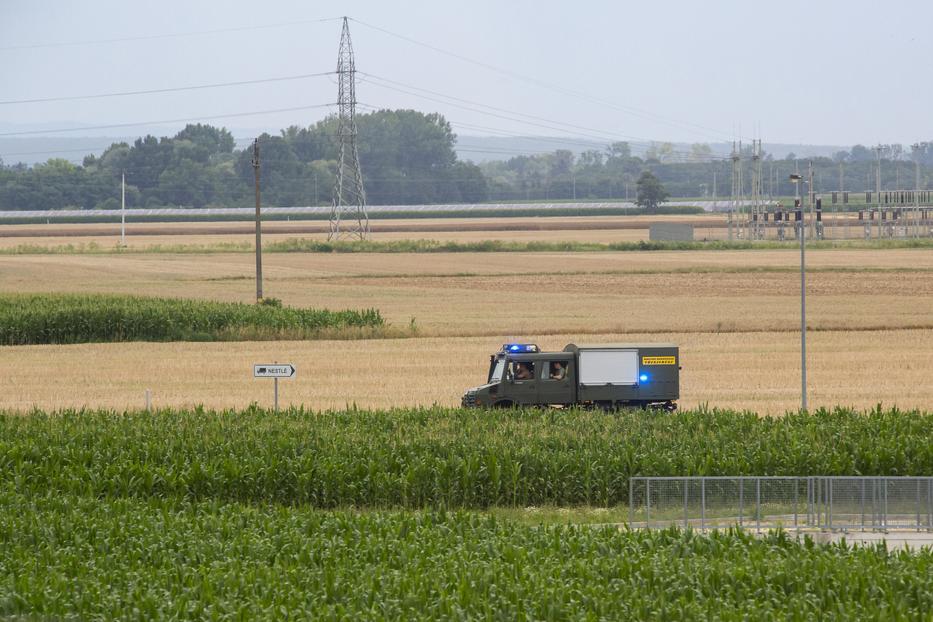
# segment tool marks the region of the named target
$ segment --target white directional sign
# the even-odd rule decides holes
[[[294,376],[296,372],[295,366],[289,364],[254,364],[254,377],[261,378],[290,378]]]

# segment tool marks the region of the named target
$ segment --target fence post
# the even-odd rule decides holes
[[[882,523],[884,530],[887,530],[888,522],[887,484],[887,478],[882,478],[881,480],[883,487],[883,510]]]
[[[918,478],[916,482],[916,529],[919,533],[921,524],[920,513],[921,515],[921,480]]]
[[[829,529],[832,530],[833,528],[833,518],[832,514],[833,506],[833,479],[828,477],[827,484],[827,496],[828,500],[827,507],[827,520]]]
[[[795,478],[793,479],[794,493],[794,523],[795,529],[799,531],[798,512],[799,485],[799,480]]]
[[[684,492],[684,527],[685,529],[689,527],[688,512],[688,492],[689,480],[685,479],[683,480]]]
[[[807,482],[807,516],[806,523],[808,527],[812,527],[812,477],[807,477],[806,484]]]
[[[701,476],[701,530],[705,530],[705,499],[706,501],[705,492],[705,484],[706,478]]]
[[[645,483],[646,481],[646,528],[649,529],[651,528],[650,517],[650,478],[646,478]]]
[[[864,510],[865,496],[865,481],[863,478],[860,483],[861,492],[860,493],[860,503],[861,529],[864,530],[865,526],[865,514]]]
[[[818,529],[823,529],[823,509],[821,505],[823,502],[823,483],[818,476],[813,479],[813,510],[816,515],[816,525]]]
[[[928,478],[927,482],[928,484],[928,494],[927,498],[928,504],[928,517],[927,526],[928,530],[933,530],[933,478]]]
[[[629,483],[629,527],[632,528],[634,521],[634,478],[630,476]]]
[[[740,476],[738,479],[739,489],[739,523],[740,527],[744,527],[743,519],[744,483],[744,477]]]
[[[761,506],[760,499],[760,489],[761,479],[759,476],[756,480],[756,531],[760,533]]]
[[[927,526],[928,530],[933,530],[933,478],[927,478],[928,488],[927,496],[928,506],[928,515]]]

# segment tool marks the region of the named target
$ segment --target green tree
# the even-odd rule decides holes
[[[663,185],[660,181],[651,171],[645,170],[636,182],[636,189],[637,195],[636,204],[640,207],[644,208],[650,213],[655,212],[658,206],[669,196]]]

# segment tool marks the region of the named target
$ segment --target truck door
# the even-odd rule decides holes
[[[576,381],[575,371],[573,367],[573,357],[567,356],[555,356],[554,358],[540,362],[541,368],[538,386],[538,402],[542,404],[570,404],[574,402],[574,389]]]
[[[525,360],[512,360],[510,370],[511,381],[509,387],[508,396],[514,404],[519,405],[538,404],[538,390],[541,361]]]

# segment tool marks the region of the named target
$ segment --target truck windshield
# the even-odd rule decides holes
[[[497,383],[501,382],[503,373],[506,365],[505,358],[497,360],[493,371],[489,379],[489,383]]]

